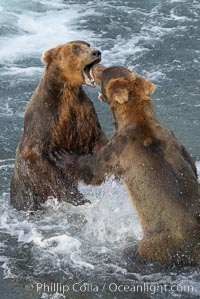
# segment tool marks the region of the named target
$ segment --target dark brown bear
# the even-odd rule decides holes
[[[138,77],[127,69],[123,67],[112,67],[104,70],[96,65],[94,72],[98,78],[95,80],[101,83],[102,91],[100,99],[108,103],[113,113],[115,121],[115,132],[110,142],[96,154],[74,159],[70,165],[67,153],[60,153],[57,157],[57,165],[65,171],[70,169],[73,175],[79,175],[85,183],[99,184],[109,175],[114,174],[121,177],[137,210],[143,231],[143,238],[138,245],[138,253],[146,259],[168,264],[178,263],[200,265],[200,200],[199,185],[197,179],[197,173],[195,165],[185,148],[177,141],[172,132],[161,125],[156,118],[149,95],[154,91],[154,85],[143,77]]]
[[[50,153],[63,148],[72,154],[83,155],[89,154],[98,149],[108,141],[101,129],[93,104],[82,89],[82,85],[86,84],[93,87],[96,85],[93,77],[91,71],[92,66],[101,60],[101,52],[97,50],[90,48],[90,45],[82,41],[74,41],[57,47],[47,51],[42,55],[42,60],[46,65],[42,78],[27,106],[24,119],[24,133],[18,145],[16,153],[16,160],[11,185],[11,204],[18,209],[36,209],[51,196],[66,201],[75,205],[83,204],[86,200],[83,195],[79,192],[76,179],[69,175],[65,168],[65,174],[51,162]]]

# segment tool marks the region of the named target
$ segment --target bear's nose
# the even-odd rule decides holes
[[[100,56],[101,58],[101,52],[98,50],[94,50],[91,52],[92,56],[99,58]]]

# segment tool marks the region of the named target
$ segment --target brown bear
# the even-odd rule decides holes
[[[107,142],[107,138],[102,131],[93,104],[87,96],[82,87],[83,83],[93,87],[96,86],[91,70],[92,66],[100,62],[101,58],[101,52],[90,47],[88,43],[81,41],[73,41],[49,50],[42,55],[42,60],[46,65],[41,81],[32,96],[26,108],[24,120],[24,130],[23,135],[18,145],[16,153],[16,160],[11,183],[11,204],[18,209],[38,209],[50,196],[76,205],[83,204],[87,201],[78,189],[78,182],[65,170],[64,174],[51,160],[50,155],[51,151],[55,151],[62,148],[68,151],[72,154],[83,155],[89,154],[98,149]]]
[[[115,131],[111,140],[101,150],[94,154],[70,160],[67,153],[61,152],[54,157],[57,166],[64,171],[68,170],[74,175],[82,179],[86,184],[100,184],[107,176],[114,174],[122,179],[135,206],[138,213],[143,232],[143,238],[138,245],[138,251],[141,256],[149,260],[157,261],[167,264],[200,264],[200,196],[195,165],[185,148],[176,139],[173,133],[160,124],[155,115],[150,97],[154,90],[154,85],[143,77],[138,77],[126,68],[118,66],[105,69],[95,66],[94,72],[98,77],[95,81],[101,83],[102,93],[99,98],[108,103],[113,113],[115,121]]]

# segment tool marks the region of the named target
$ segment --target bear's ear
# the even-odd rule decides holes
[[[144,90],[145,94],[149,96],[150,95],[155,91],[155,85],[147,79],[146,78],[142,76],[143,77],[137,78],[137,84],[139,81],[139,85],[140,84],[142,89]]]
[[[53,59],[55,55],[55,50],[54,48],[43,52],[41,57],[41,61],[46,64],[49,64]]]
[[[122,78],[116,78],[118,79],[113,79],[108,83],[107,90],[107,97],[113,101],[115,101],[119,103],[119,104],[123,104],[129,100],[129,82],[126,80]]]

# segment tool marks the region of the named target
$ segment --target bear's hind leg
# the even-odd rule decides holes
[[[139,242],[138,247],[138,253],[143,257],[148,260],[157,261],[164,264],[180,264],[184,263],[184,259],[185,259],[181,252],[182,252],[181,248],[180,243],[176,240],[169,234],[159,234],[157,235],[153,235],[153,236],[149,238],[145,238]]]
[[[79,188],[75,188],[71,189],[68,193],[67,191],[66,194],[63,200],[76,206],[83,205],[87,203],[92,203],[82,194],[81,194],[79,190],[77,189]]]

